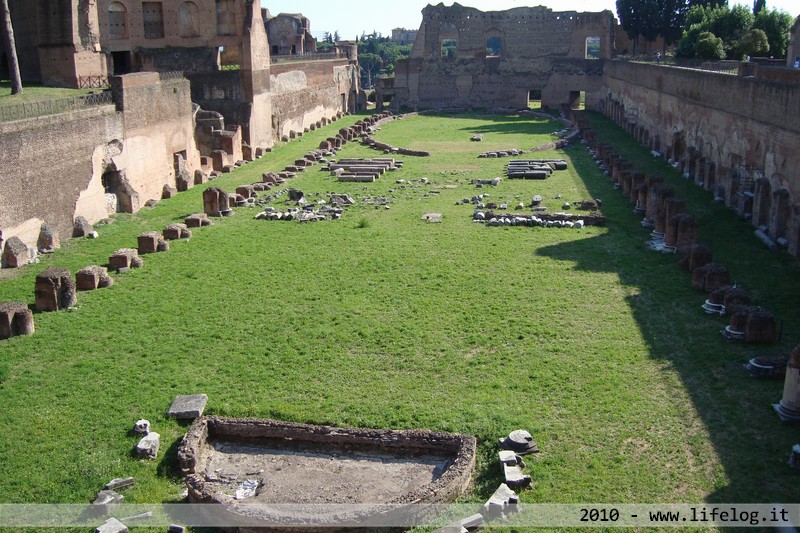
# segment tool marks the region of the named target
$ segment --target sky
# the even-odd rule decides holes
[[[325,32],[338,31],[342,40],[352,40],[364,33],[378,32],[389,37],[393,28],[403,27],[409,29],[418,29],[422,19],[421,11],[429,3],[439,4],[439,0],[341,0],[335,3],[328,0],[262,0],[262,5],[270,10],[272,16],[281,13],[301,13],[310,19],[312,33],[316,36],[321,36]],[[544,5],[556,11],[573,11],[594,12],[608,9],[616,14],[615,0],[459,0],[460,4],[486,11],[497,11],[518,7]],[[767,7],[781,9],[788,12],[794,17],[800,16],[800,2],[796,0],[767,0]],[[752,5],[752,0],[729,0],[729,5],[740,4]],[[454,1],[448,0],[444,5],[451,5]]]

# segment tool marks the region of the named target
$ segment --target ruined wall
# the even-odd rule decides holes
[[[38,81],[48,85],[78,87],[80,78],[107,75],[107,58],[100,52],[98,18],[93,0],[10,0],[9,5],[12,16],[22,77],[27,81]]]
[[[394,81],[395,105],[416,108],[479,107],[527,107],[530,90],[543,90],[543,105],[556,106],[574,103],[578,92],[598,92],[601,86],[602,61],[587,60],[587,39],[592,38],[597,44],[597,59],[610,58],[613,54],[615,20],[610,10],[599,13],[556,12],[544,7],[517,8],[506,11],[484,12],[455,4],[449,8],[441,4],[423,9],[423,21],[409,60],[398,62]]]
[[[0,195],[0,229],[5,240],[14,235],[18,236],[28,245],[35,245],[42,222],[52,226],[65,238],[72,236],[72,226],[79,196],[89,189],[93,180],[95,151],[101,151],[111,142],[123,139],[123,120],[112,104],[96,108],[25,120],[0,123]],[[79,213],[95,221],[105,216],[103,189],[100,185],[100,197],[95,199],[98,209],[82,209]]]
[[[800,255],[800,85],[686,69],[611,61],[605,67],[606,95],[599,108],[642,142],[677,163],[688,176],[744,216],[750,218],[754,226],[766,226],[772,239],[786,239],[790,253]]]
[[[358,89],[358,79],[357,66],[345,60],[320,60],[302,63],[293,63],[272,65],[271,72],[272,109],[273,115],[272,124],[276,137],[290,136],[291,132],[302,132],[307,128],[324,118],[330,119],[340,113],[353,112],[355,108]]]
[[[157,73],[141,73],[113,79],[118,102],[82,110],[24,120],[0,123],[0,215],[0,230],[4,239],[17,235],[29,246],[35,246],[41,224],[46,223],[56,229],[62,238],[71,238],[74,218],[80,215],[94,223],[118,209],[138,210],[148,199],[160,199],[164,184],[175,185],[175,154],[183,154],[189,173],[201,167],[194,141],[194,122],[189,92],[189,83],[184,79],[160,80]],[[109,187],[125,199],[111,206],[106,195]]]

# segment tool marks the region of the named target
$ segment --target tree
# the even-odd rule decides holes
[[[766,8],[766,0],[754,0],[753,13],[756,16]]]
[[[769,48],[770,54],[777,58],[785,58],[787,53],[791,29],[795,20],[790,14],[773,8],[772,10],[765,9],[758,13],[753,24],[753,28],[763,30],[767,37],[769,44]]]
[[[738,47],[737,54],[738,58],[743,58],[747,56],[757,57],[760,56],[762,57],[769,53],[770,47],[767,36],[763,30],[753,28],[741,39]]]
[[[719,60],[725,58],[725,51],[723,45],[723,41],[710,32],[703,32],[698,35],[695,47],[695,56],[700,59]]]
[[[13,29],[8,0],[0,0],[0,23],[2,26],[3,46],[7,54],[12,88],[11,95],[22,94],[23,90],[19,66],[18,56],[17,56]]]
[[[333,40],[333,42],[339,42],[341,39],[338,31],[339,30],[335,31],[332,38]]]
[[[664,46],[674,43],[681,37],[684,20],[689,5],[688,0],[616,0],[617,13],[623,29],[634,42],[634,55],[638,52],[636,48],[636,42],[640,36],[652,42],[662,35],[664,41]]]

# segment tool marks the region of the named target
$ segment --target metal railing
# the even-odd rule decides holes
[[[660,57],[651,54],[643,56],[619,56],[616,60],[656,65],[701,70],[732,75],[738,75],[740,61],[712,61],[697,59],[688,59],[676,58],[672,56],[666,56]]]
[[[271,56],[271,63],[287,63],[338,59],[347,59],[347,55],[342,53],[331,52],[329,53],[315,53],[281,56],[283,55],[275,55]]]
[[[159,77],[160,81],[166,81],[182,79],[185,77],[183,71],[172,71],[168,72],[159,72]]]
[[[110,86],[109,77],[107,76],[87,76],[83,77],[78,77],[78,88],[83,89],[93,89],[91,88],[105,89]]]
[[[114,103],[111,91],[105,91],[100,93],[96,93],[73,97],[27,102],[0,106],[0,122],[25,119],[51,115]]]

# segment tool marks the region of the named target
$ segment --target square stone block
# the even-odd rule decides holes
[[[202,416],[205,407],[208,401],[207,394],[196,394],[194,395],[180,395],[175,398],[168,412],[168,416],[177,419],[193,419]]]

